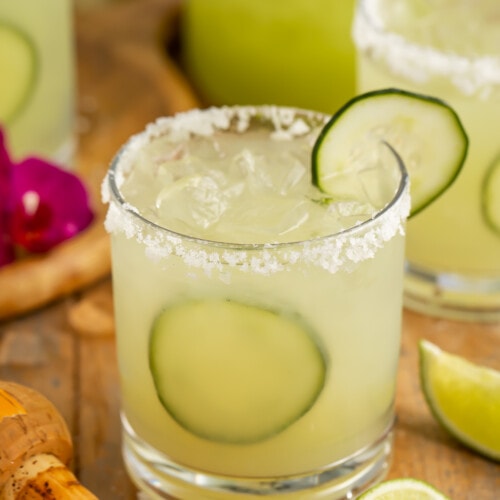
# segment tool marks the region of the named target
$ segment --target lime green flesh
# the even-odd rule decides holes
[[[397,89],[384,89],[366,93],[355,97],[340,109],[324,127],[315,144],[312,155],[312,182],[320,189],[334,198],[343,196],[342,178],[349,169],[356,168],[363,148],[375,151],[374,145],[383,142],[389,143],[401,157],[410,176],[412,206],[410,216],[415,215],[443,193],[454,181],[462,168],[468,149],[468,138],[457,114],[444,102],[435,98]]]
[[[422,387],[428,403],[433,413],[440,423],[454,436],[465,445],[494,460],[500,460],[500,372],[489,368],[476,365],[462,358],[443,351],[428,341],[420,341],[420,367]]]
[[[360,500],[447,500],[448,498],[432,486],[425,482],[417,479],[409,478],[403,478],[401,479],[395,479],[381,483],[373,487],[364,494],[359,497]]]
[[[324,383],[326,366],[322,353],[309,332],[298,319],[284,316],[268,310],[240,303],[221,300],[201,300],[184,303],[167,308],[157,318],[153,326],[149,346],[150,366],[159,399],[170,415],[184,428],[195,435],[218,442],[249,443],[264,440],[287,428],[308,411],[320,393]]]
[[[498,156],[486,174],[483,186],[483,195],[482,199],[483,205],[483,213],[488,224],[492,228],[500,235],[500,156]]]
[[[32,43],[28,36],[18,29],[10,25],[0,23],[0,121],[4,123],[10,123],[28,102],[33,89],[36,76],[36,54]]]

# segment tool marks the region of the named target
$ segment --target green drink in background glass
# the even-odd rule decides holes
[[[201,96],[208,102],[215,104],[272,104],[293,106],[333,113],[354,94],[354,47],[350,35],[354,1],[348,0],[186,0],[182,20],[182,34],[183,60],[188,74]]]
[[[74,129],[75,101],[73,19],[72,0],[5,0],[0,3],[0,125],[7,131],[9,146],[16,160],[28,155],[37,155],[52,159],[66,165],[70,164],[74,150]]]
[[[470,139],[469,150],[464,167],[451,187],[429,208],[411,218],[408,224],[407,245],[406,304],[413,309],[434,315],[475,321],[498,321],[500,317],[500,135],[498,131],[500,106],[500,3],[496,0],[360,0],[357,5],[354,28],[355,41],[358,48],[358,89],[359,93],[387,87],[397,87],[440,98],[448,102],[459,114]],[[419,160],[417,136],[413,146],[400,153],[407,159]]]

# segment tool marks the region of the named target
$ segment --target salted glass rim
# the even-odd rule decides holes
[[[483,55],[471,56],[453,52],[448,52],[435,47],[408,40],[400,33],[386,30],[381,12],[380,0],[360,0],[357,5],[352,26],[352,38],[358,50],[369,52],[389,65],[391,71],[404,77],[415,83],[422,83],[435,76],[447,77],[459,91],[466,95],[470,95],[483,92],[487,98],[493,87],[500,86],[500,56],[490,55]]]
[[[127,237],[138,237],[139,227],[137,223],[178,243],[183,242],[195,244],[202,248],[243,252],[270,251],[277,249],[291,249],[298,246],[317,245],[341,238],[345,239],[345,243],[355,245],[355,241],[349,242],[349,238],[354,238],[359,232],[365,232],[382,224],[381,219],[389,218],[389,214],[395,212],[393,217],[388,221],[385,230],[391,232],[390,238],[385,234],[384,241],[391,239],[401,228],[408,215],[410,202],[408,173],[401,157],[389,143],[383,142],[390,152],[395,162],[395,167],[399,172],[399,179],[397,187],[387,201],[384,207],[374,213],[371,217],[352,226],[326,235],[284,242],[251,243],[226,242],[191,235],[176,231],[153,221],[141,214],[139,210],[125,199],[121,192],[119,174],[124,169],[131,168],[134,159],[143,146],[156,137],[163,134],[179,119],[184,120],[191,118],[195,120],[213,113],[216,130],[224,130],[219,113],[225,113],[232,118],[241,114],[251,118],[262,115],[266,121],[271,121],[281,113],[315,121],[317,125],[327,122],[329,115],[319,112],[284,106],[263,106],[225,106],[196,109],[161,118],[150,124],[141,132],[133,136],[121,147],[112,160],[102,185],[102,194],[103,202],[109,205],[105,223],[108,233],[124,232]],[[123,216],[136,223],[127,229]],[[152,239],[143,239],[145,245],[153,245]],[[110,213],[114,206],[118,211],[113,217]],[[372,255],[369,255],[358,260],[364,260]],[[381,241],[373,244],[379,247]]]

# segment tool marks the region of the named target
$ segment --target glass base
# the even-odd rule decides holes
[[[378,441],[347,458],[320,470],[299,476],[252,478],[226,477],[191,470],[173,462],[139,438],[132,430],[126,419],[122,417],[124,429],[123,436],[123,455],[126,467],[132,480],[145,496],[152,499],[203,500],[247,499],[278,498],[282,500],[329,500],[352,499],[383,479],[388,471],[392,454],[392,425]]]
[[[437,274],[417,267],[412,264],[407,263],[405,276],[404,305],[409,309],[431,316],[456,320],[479,322],[496,322],[500,320],[500,276],[496,278],[476,278],[444,273]]]

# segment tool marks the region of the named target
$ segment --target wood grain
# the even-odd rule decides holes
[[[102,500],[133,500],[138,493],[127,477],[122,461],[119,417],[120,391],[114,339],[111,283],[109,273],[94,282],[66,293],[17,317],[11,317],[0,322],[0,379],[13,380],[37,389],[52,401],[68,423],[75,447],[74,469],[81,482]],[[79,144],[77,167],[91,187],[95,202],[99,206],[99,187],[109,162],[122,143],[157,117],[198,106],[199,102],[182,73],[165,55],[161,41],[170,36],[181,5],[180,0],[127,0],[76,12],[79,95]],[[500,324],[484,325],[439,320],[404,311],[402,341],[396,402],[397,413],[394,458],[388,477],[410,476],[427,480],[455,500],[495,500],[500,498],[500,466],[462,447],[439,426],[430,413],[422,396],[419,383],[417,346],[419,338],[426,338],[446,349],[476,362],[500,369]],[[107,236],[99,226],[100,236],[107,241]]]
[[[453,500],[500,499],[500,464],[483,458],[459,444],[440,426],[430,413],[420,388],[418,357],[418,343],[420,339],[426,339],[448,351],[464,357],[474,362],[500,370],[500,324],[478,324],[449,321],[427,317],[405,310],[403,318],[402,342],[396,401],[397,422],[395,436],[395,454],[389,477],[416,477],[426,480],[449,495]]]

